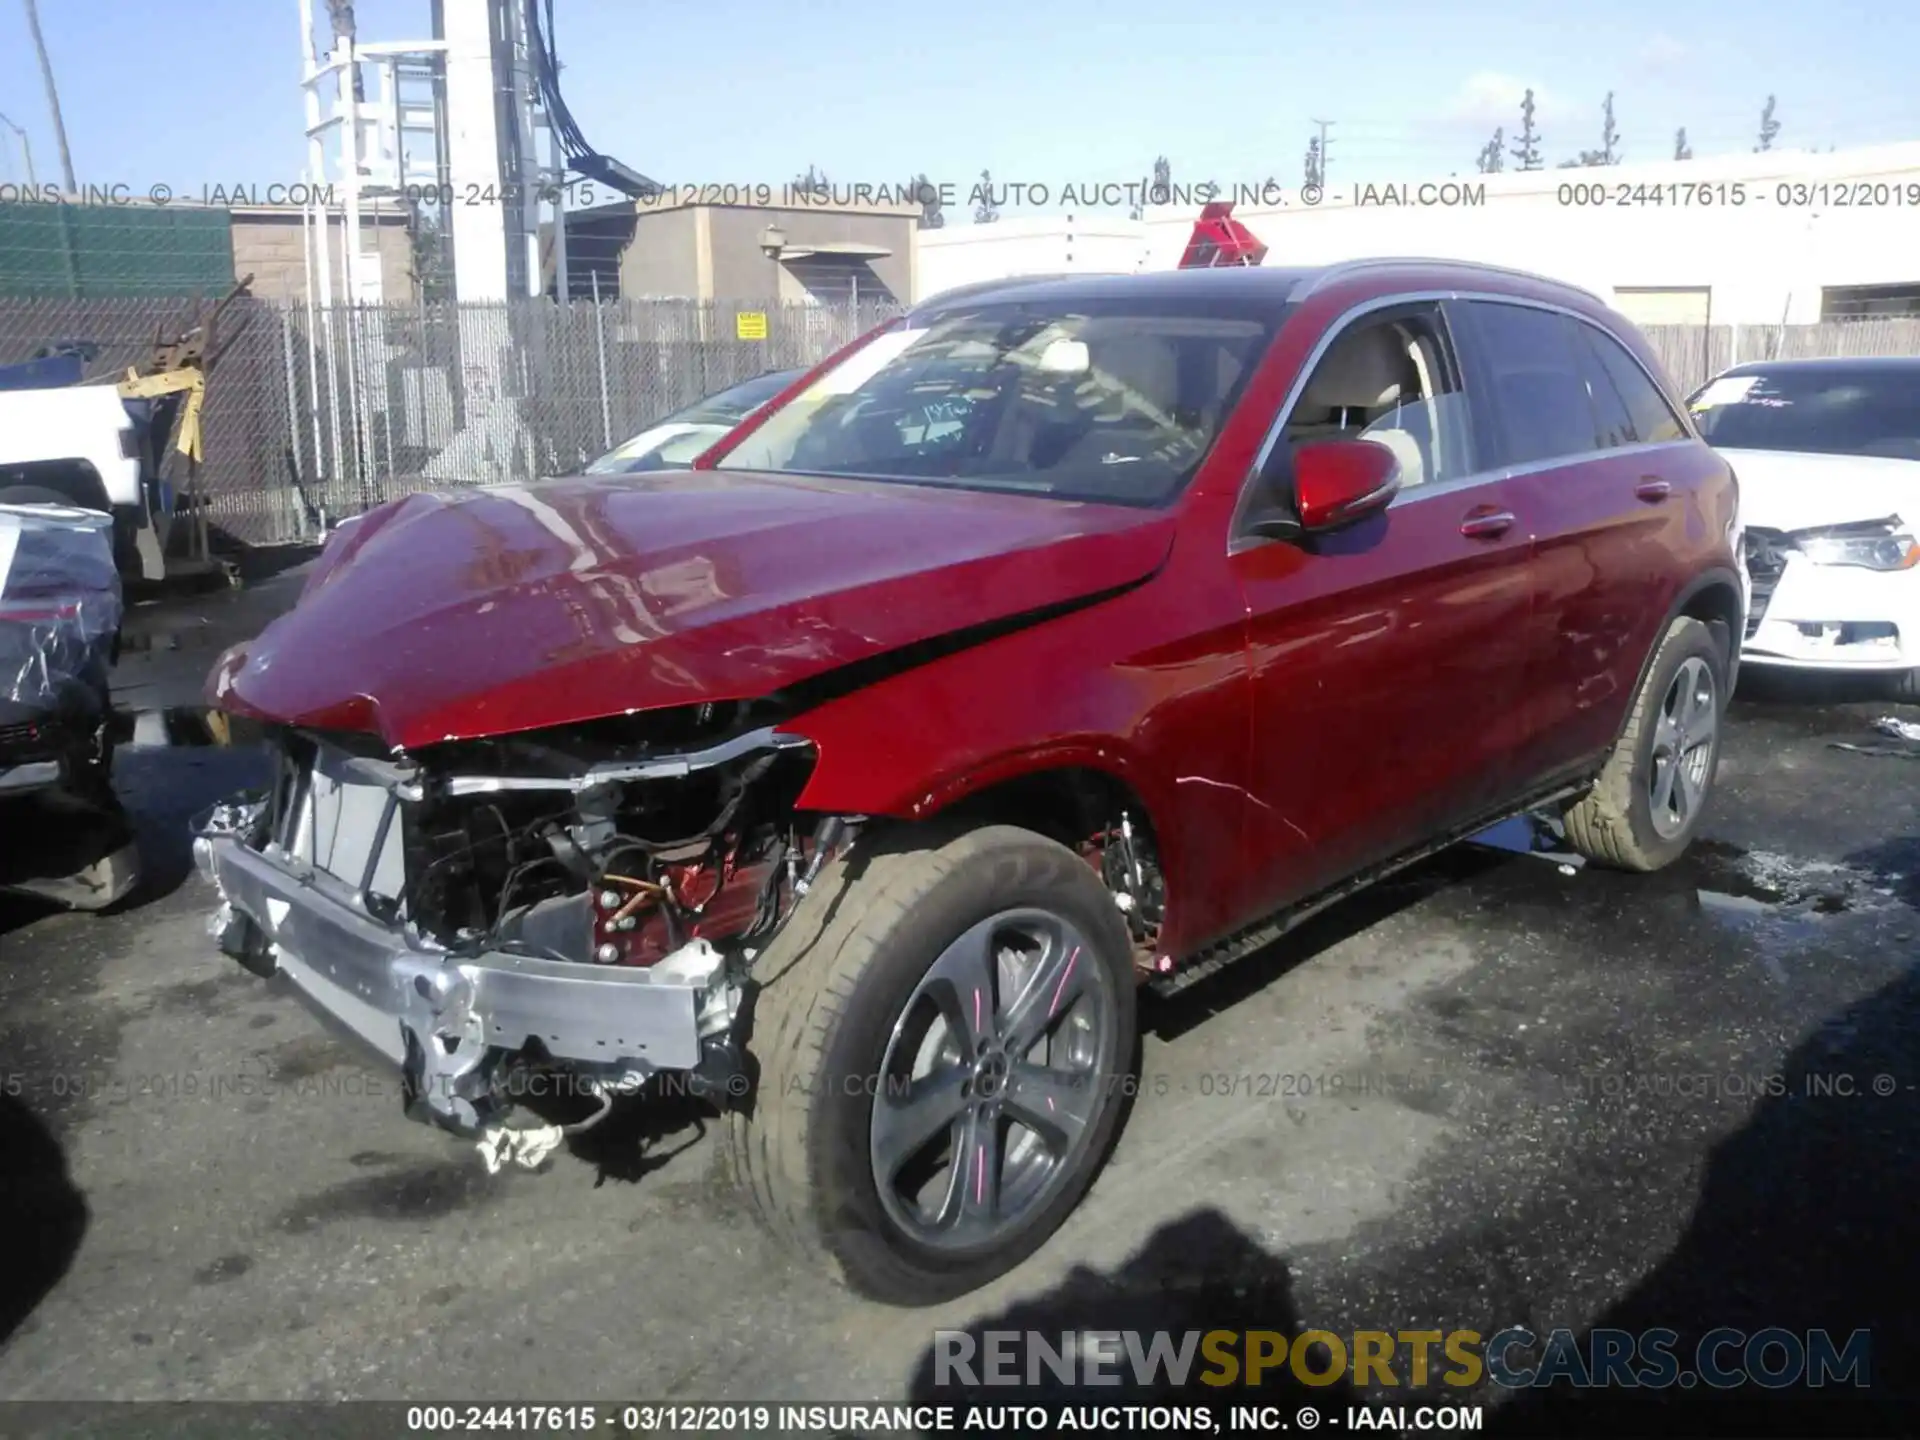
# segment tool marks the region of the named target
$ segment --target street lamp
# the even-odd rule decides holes
[[[35,175],[29,138],[26,131],[4,114],[0,114],[0,123],[11,129],[18,138],[24,157],[29,188],[37,191],[37,180]]]

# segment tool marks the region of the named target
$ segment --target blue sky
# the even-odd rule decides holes
[[[1919,7],[1880,6],[1871,24],[1835,23],[1836,8],[1765,0],[1687,5],[1621,0],[1585,7],[1483,0],[1450,6],[1383,0],[1360,6],[1154,0],[980,0],[964,6],[842,0],[803,9],[770,0],[555,0],[564,91],[595,146],[665,183],[783,182],[816,164],[836,183],[901,181],[919,171],[966,188],[985,167],[1002,183],[1131,180],[1165,153],[1179,181],[1296,183],[1314,118],[1333,120],[1329,183],[1465,174],[1496,123],[1516,129],[1518,91],[1533,85],[1549,165],[1599,143],[1601,99],[1613,89],[1625,158],[1664,158],[1683,124],[1698,155],[1753,147],[1764,97],[1778,95],[1779,146],[1847,146],[1920,137]],[[296,0],[40,0],[81,182],[145,185],[297,181],[302,158]],[[58,178],[57,150],[20,4],[0,3],[0,111],[28,130],[40,180]],[[429,0],[357,0],[362,39],[411,38],[428,33]],[[0,182],[26,178],[14,136],[0,126]]]

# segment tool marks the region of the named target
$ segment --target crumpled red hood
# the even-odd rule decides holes
[[[1123,586],[1153,573],[1169,551],[1175,522],[1166,512],[907,485],[717,472],[665,472],[408,496],[347,525],[330,543],[297,606],[219,661],[207,684],[210,704],[259,719],[309,727],[371,731],[398,749],[572,723],[638,710],[752,698],[898,647]]]

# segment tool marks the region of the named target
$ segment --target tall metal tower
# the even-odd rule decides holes
[[[566,292],[564,174],[560,143],[543,101],[532,44],[531,0],[431,0],[433,36],[422,40],[362,41],[356,33],[352,4],[328,0],[325,29],[316,33],[314,0],[299,0],[309,181],[331,196],[342,227],[339,265],[348,301],[367,303],[381,300],[378,267],[369,265],[365,224],[369,209],[423,211],[450,259],[454,295],[462,301],[494,301],[546,292],[541,251],[543,222],[551,236],[554,276],[560,295]],[[309,254],[321,303],[332,302],[333,264],[320,263],[330,246]],[[310,217],[309,231],[324,234],[332,218],[321,212]]]

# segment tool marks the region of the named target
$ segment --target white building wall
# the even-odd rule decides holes
[[[1764,326],[1818,321],[1823,287],[1920,283],[1920,142],[1831,153],[1773,152],[1607,167],[1466,176],[1369,188],[1335,182],[1322,203],[1308,208],[1290,190],[1285,207],[1236,207],[1235,214],[1269,246],[1268,266],[1315,265],[1364,256],[1413,255],[1465,259],[1536,271],[1591,289],[1646,324],[1711,321]],[[1055,270],[1176,267],[1198,211],[1168,208],[1143,221],[1099,220],[1099,264],[1082,238],[1093,226],[1059,219],[1023,219],[925,232],[922,294],[953,284]],[[1471,203],[1451,186],[1472,188],[1482,203]]]
[[[956,286],[1032,274],[1131,273],[1141,268],[1146,256],[1146,224],[1120,217],[1070,215],[1005,219],[984,225],[974,224],[916,231],[916,302]]]

